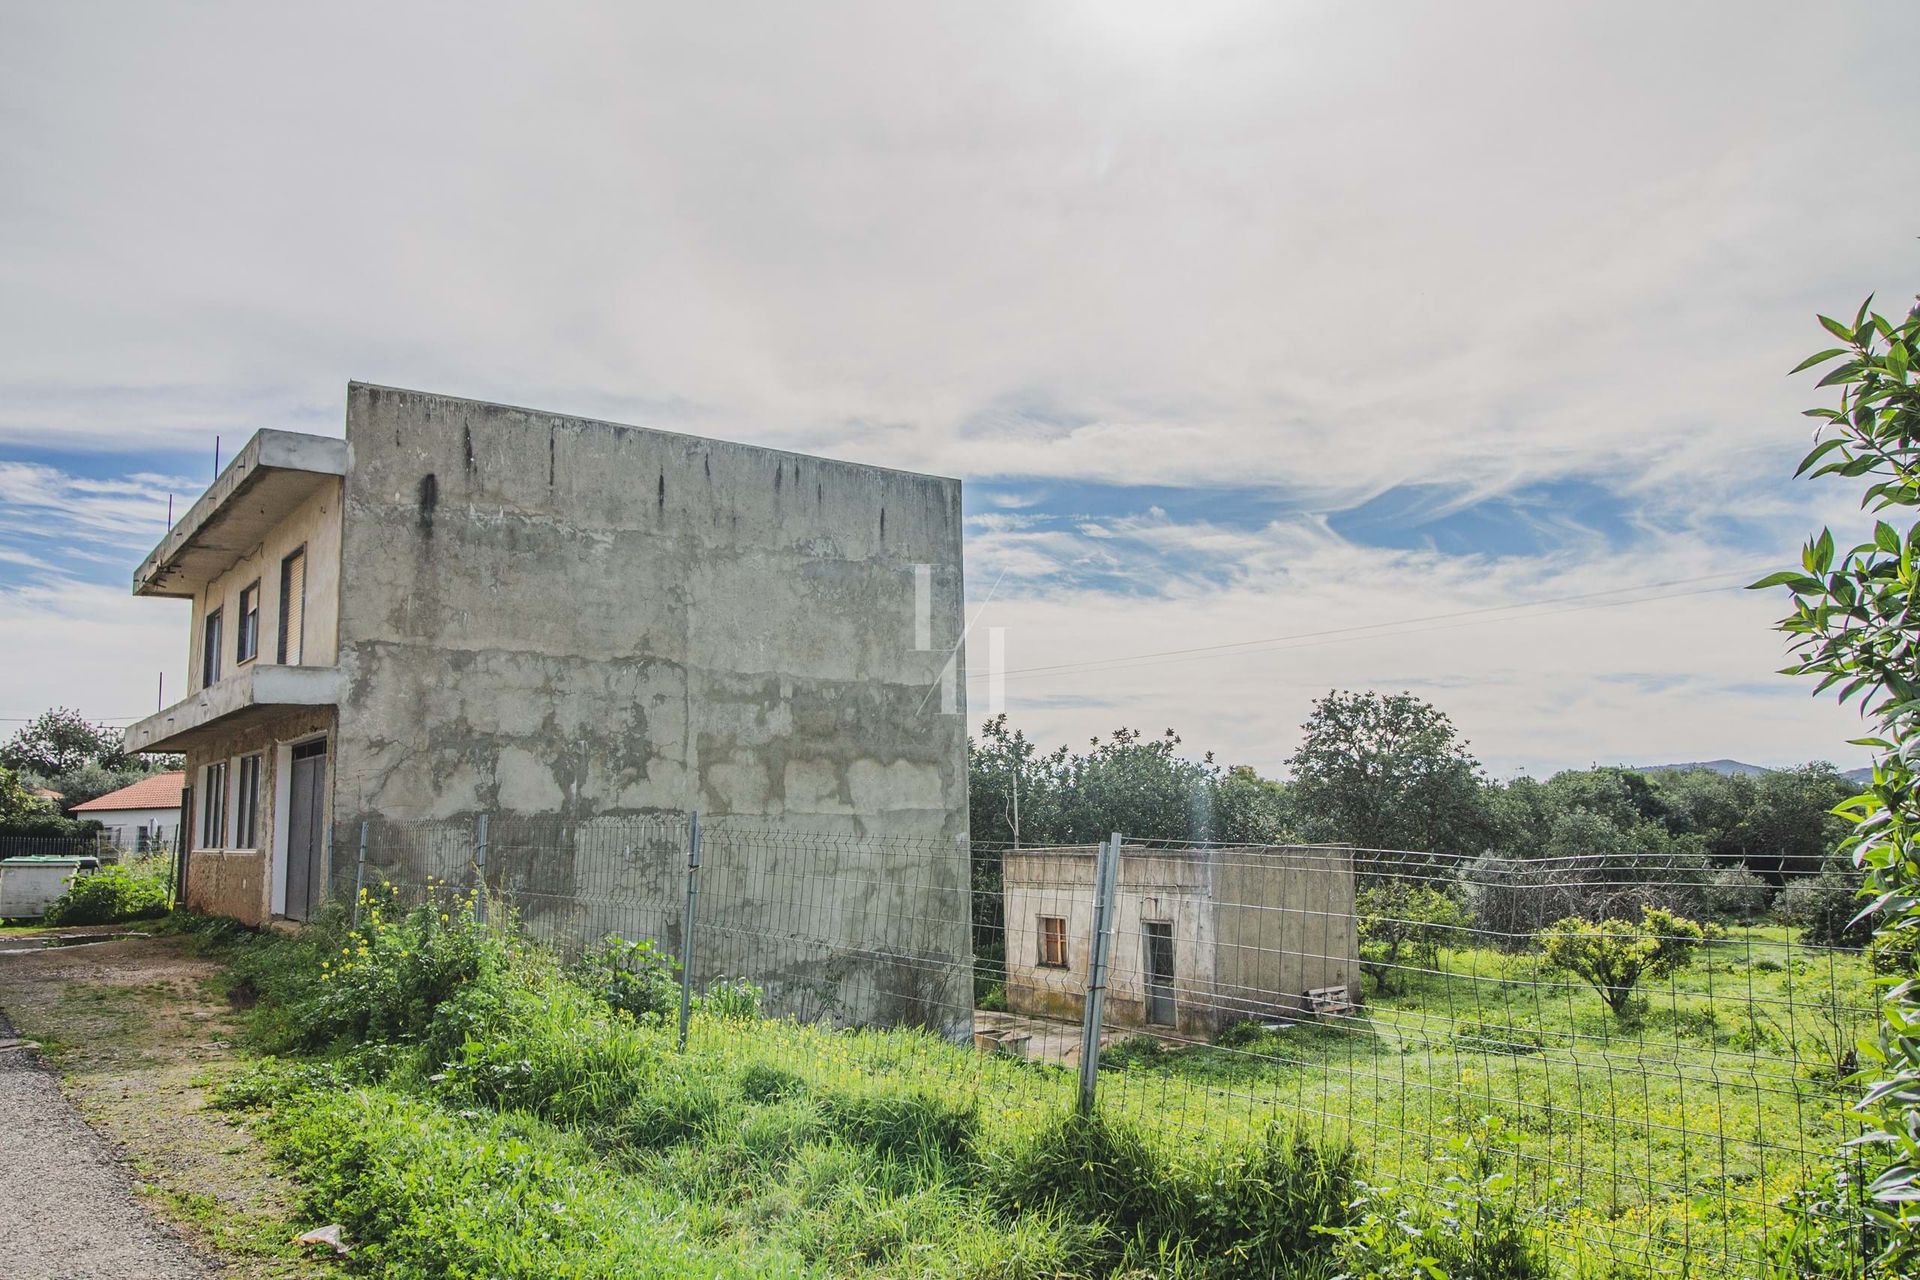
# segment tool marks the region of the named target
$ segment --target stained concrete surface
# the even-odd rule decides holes
[[[135,1199],[131,1183],[110,1146],[80,1119],[31,1049],[0,1050],[0,1207],[0,1273],[12,1280],[196,1280],[209,1274],[184,1244],[160,1227]],[[16,1038],[12,1026],[0,1013],[0,1043]]]

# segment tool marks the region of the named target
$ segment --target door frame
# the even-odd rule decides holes
[[[290,827],[290,786],[293,749],[317,740],[328,740],[329,770],[332,754],[330,731],[323,730],[298,736],[276,744],[274,758],[274,811],[272,847],[269,856],[271,886],[270,915],[284,917],[286,913]],[[323,818],[322,839],[326,840],[330,827],[330,804]]]
[[[1178,1026],[1177,977],[1177,960],[1174,922],[1170,920],[1142,920],[1141,925],[1141,938],[1143,949],[1143,1015],[1148,1026]],[[1156,929],[1164,931],[1168,972],[1164,983],[1157,982],[1153,963]],[[1168,1012],[1166,1022],[1156,1021],[1153,1016],[1156,989],[1164,989]]]

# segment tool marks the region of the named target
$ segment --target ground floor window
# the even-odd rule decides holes
[[[224,760],[205,766],[202,799],[201,827],[199,846],[203,848],[224,848],[227,823],[228,764]]]
[[[1038,918],[1039,934],[1039,963],[1042,967],[1067,968],[1066,923],[1063,917],[1042,916]]]
[[[234,815],[234,848],[258,848],[258,818],[261,766],[262,755],[254,754],[239,758]]]

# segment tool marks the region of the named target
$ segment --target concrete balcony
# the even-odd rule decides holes
[[[267,429],[256,433],[137,569],[132,580],[134,595],[189,598],[261,542],[263,537],[322,485],[336,482],[348,469],[348,448],[343,439]]]
[[[126,727],[125,744],[128,752],[185,751],[213,732],[227,732],[260,723],[292,710],[337,705],[342,684],[340,668],[254,664],[156,714]]]

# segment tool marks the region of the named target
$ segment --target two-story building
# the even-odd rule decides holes
[[[548,817],[564,822],[698,810],[823,834],[935,838],[952,858],[914,872],[924,904],[891,902],[887,909],[951,914],[964,947],[966,782],[959,482],[672,433],[353,383],[342,439],[263,429],[248,442],[134,573],[135,594],[191,599],[188,697],[127,730],[131,751],[182,751],[187,759],[188,903],[250,922],[309,916],[367,822],[379,861],[406,858],[402,824],[490,815]]]

